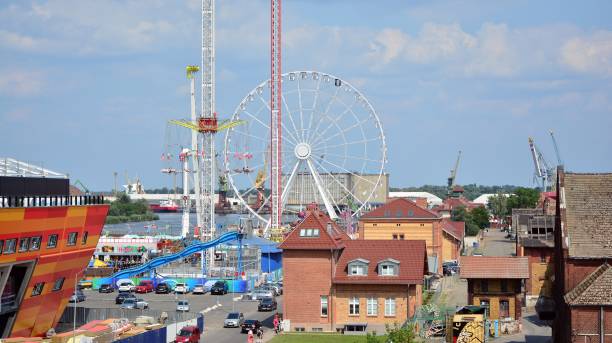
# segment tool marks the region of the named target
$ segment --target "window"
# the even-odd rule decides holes
[[[396,227],[401,227],[401,223],[396,223]]]
[[[62,289],[65,279],[65,277],[62,277],[58,279],[54,282],[54,285],[52,291],[57,291]]]
[[[546,255],[544,251],[541,251],[540,256],[540,262],[542,263],[546,263]]]
[[[69,246],[76,245],[78,234],[77,232],[71,232],[73,233],[69,233],[67,244]]]
[[[397,276],[397,269],[396,265],[387,263],[388,264],[381,264],[380,267],[379,274],[385,276]]]
[[[396,217],[402,217],[402,211],[401,210],[397,210],[396,213]]]
[[[385,301],[385,316],[395,316],[396,314],[396,303],[394,298],[386,298]]]
[[[390,210],[385,210],[384,215],[384,217],[390,217],[391,215],[391,214]]]
[[[58,235],[56,234],[52,234],[51,236],[50,234],[47,244],[47,248],[53,248],[57,247]]]
[[[480,306],[483,306],[488,308],[490,307],[490,303],[489,299],[481,299],[480,302]]]
[[[359,302],[359,298],[355,297],[351,297],[349,301],[349,315],[355,316],[359,315],[359,309],[360,305]]]
[[[30,244],[30,238],[28,237],[23,237],[25,238],[21,238],[19,242],[19,252],[26,252],[29,250]]]
[[[0,240],[0,253],[1,255],[4,245],[4,240]]]
[[[414,216],[414,212],[411,210],[409,210],[407,214],[408,214],[408,217],[413,217]]]
[[[422,227],[426,226],[422,223],[419,225]]]
[[[400,240],[404,240],[405,237],[404,234],[400,234],[399,237]]]
[[[392,237],[393,240],[397,240],[398,239],[398,235],[397,234],[393,234]]]
[[[305,328],[303,327],[295,327],[295,331],[298,332],[304,332],[305,330]]]
[[[323,317],[327,317],[328,315],[328,297],[326,296],[321,296],[320,298],[321,312],[321,316]]]
[[[377,224],[375,223],[372,225],[375,227],[377,227]]]
[[[41,236],[31,237],[30,248],[30,250],[33,251],[39,250],[40,248],[42,238]]]
[[[319,229],[300,229],[300,237],[319,237]]]
[[[506,318],[510,317],[509,308],[509,301],[507,300],[500,300],[499,303],[500,318]]]
[[[85,245],[87,243],[88,235],[88,231],[85,231],[82,238],[82,245]]]
[[[32,291],[31,296],[37,296],[41,294],[43,290],[45,282],[41,282],[35,284]]]
[[[488,284],[487,280],[480,280],[480,291],[483,292],[488,292]]]
[[[349,266],[349,275],[358,275],[363,276],[367,275],[367,266],[366,264],[358,263],[354,263]]]
[[[377,316],[377,309],[378,305],[377,298],[371,297],[369,298],[367,298],[367,316]]]
[[[323,329],[319,327],[320,328],[314,328],[314,327],[310,330],[313,332],[322,332],[323,330]]]
[[[3,254],[8,254],[15,253],[16,249],[16,239],[8,239],[10,240],[6,240],[6,243]]]
[[[500,280],[500,284],[501,292],[506,292],[508,291],[508,287],[507,280],[503,279],[505,280]]]

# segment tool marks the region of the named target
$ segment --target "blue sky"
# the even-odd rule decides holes
[[[317,70],[334,74],[351,82],[367,97],[379,114],[386,133],[392,186],[444,184],[459,149],[464,155],[457,182],[462,183],[532,185],[533,168],[526,139],[532,135],[551,164],[556,158],[547,132],[554,129],[567,169],[575,171],[612,171],[612,87],[612,1],[347,1],[300,0],[283,2],[284,70]],[[189,108],[184,66],[200,62],[200,1],[95,1],[73,0],[41,1],[5,1],[0,2],[0,155],[38,163],[78,178],[93,189],[111,189],[114,171],[140,177],[146,187],[169,186],[171,181],[159,172],[167,120],[187,115]],[[217,0],[217,112],[228,117],[243,97],[258,84],[269,77],[269,2],[256,0]]]

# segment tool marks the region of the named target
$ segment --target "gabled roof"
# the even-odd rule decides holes
[[[492,256],[462,256],[460,259],[460,277],[467,279],[525,279],[529,278],[529,272],[528,257],[512,257],[508,256],[504,257]]]
[[[344,242],[351,239],[327,214],[318,210],[314,210],[307,213],[306,217],[296,226],[279,246],[280,249],[319,250],[338,249],[344,247]],[[300,237],[300,229],[319,229],[319,236],[315,237]],[[327,231],[328,222],[331,226],[329,232]]]
[[[465,235],[465,222],[456,221],[452,221],[446,218],[445,217],[442,221],[442,230],[452,236],[458,240],[462,241]]]
[[[350,261],[348,261],[348,263],[352,263],[356,262],[368,264],[371,262],[369,260],[362,258],[357,258],[355,259],[354,259]]]
[[[363,219],[435,219],[440,218],[438,214],[428,209],[419,206],[414,202],[405,198],[396,198],[389,201],[385,204],[367,213],[360,218]]]
[[[600,174],[589,174],[565,173],[561,198],[564,199],[565,211],[565,225],[569,241],[569,256],[577,258],[612,258],[612,173]]]
[[[427,271],[426,258],[426,248],[425,241],[421,240],[353,240],[345,242],[345,246],[337,264],[333,282],[343,284],[422,284],[424,275]],[[348,263],[358,258],[362,258],[371,261],[383,261],[387,259],[392,259],[399,262],[399,272],[398,276],[379,276],[377,269],[378,263],[370,263],[368,266],[368,272],[367,276],[362,276],[348,275]]]
[[[612,268],[609,264],[605,263],[590,274],[572,290],[564,296],[566,303],[570,305],[599,305],[609,306],[612,305]]]

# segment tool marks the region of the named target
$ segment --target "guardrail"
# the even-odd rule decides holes
[[[11,208],[34,207],[46,207],[69,206],[95,205],[104,204],[104,196],[100,195],[67,196],[50,196],[42,195],[38,196],[34,195],[35,196],[0,196],[0,208]]]

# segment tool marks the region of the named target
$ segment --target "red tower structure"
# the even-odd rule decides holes
[[[278,230],[281,225],[282,208],[281,207],[282,168],[281,151],[281,137],[282,133],[281,118],[281,110],[282,92],[281,77],[282,73],[281,64],[281,0],[271,0],[271,77],[270,81],[271,95],[270,103],[271,115],[270,155],[271,163],[270,177],[271,197],[271,208],[270,227],[273,232]]]

